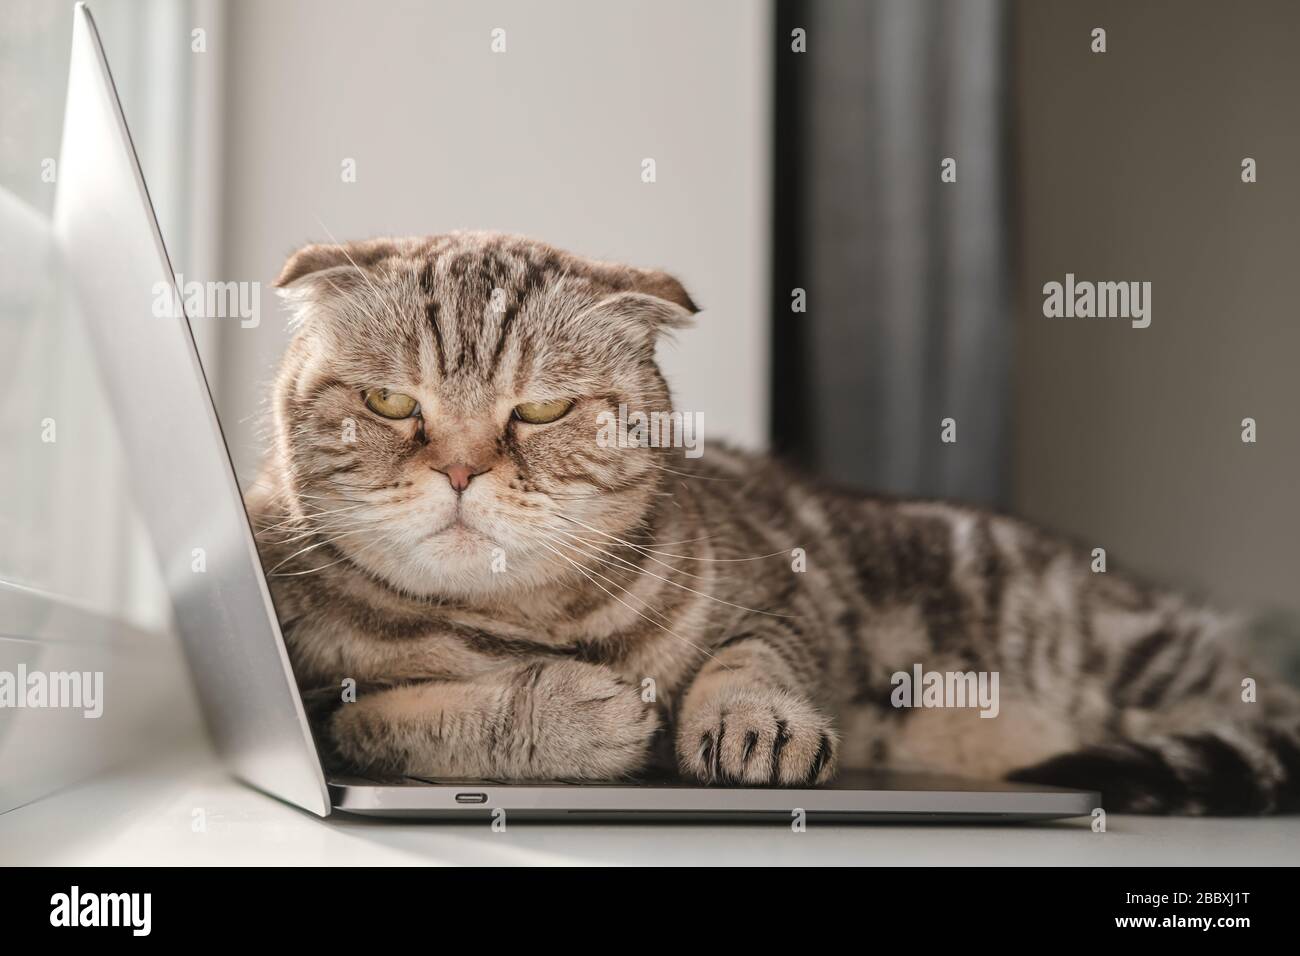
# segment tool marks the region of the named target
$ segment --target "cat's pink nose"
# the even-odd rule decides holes
[[[451,486],[456,492],[463,492],[468,486],[473,477],[481,473],[469,465],[461,462],[455,462],[437,469],[446,475]]]

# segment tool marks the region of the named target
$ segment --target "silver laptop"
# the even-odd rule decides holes
[[[1099,805],[1098,795],[1036,786],[845,773],[829,785],[813,788],[704,787],[673,781],[625,781],[606,784],[469,780],[326,778],[289,663],[240,493],[187,318],[154,317],[158,289],[174,289],[174,277],[93,19],[82,3],[76,8],[55,220],[56,233],[66,255],[132,470],[131,479],[174,603],[177,623],[211,735],[232,772],[248,784],[320,816],[339,810],[358,814],[439,819],[491,818],[503,811],[512,819],[756,819],[829,818],[837,820],[1026,820],[1086,815]],[[206,571],[195,574],[192,555],[197,547],[206,552]]]

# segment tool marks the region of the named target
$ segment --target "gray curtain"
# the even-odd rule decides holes
[[[791,316],[787,291],[784,320],[802,324],[804,452],[819,472],[838,482],[872,490],[1002,503],[1005,491],[1010,330],[1006,131],[1008,122],[1006,12],[1001,0],[824,0],[794,5],[777,19],[804,18],[809,39],[793,108],[802,110],[799,213],[788,220],[800,236],[798,256],[808,298],[808,313]],[[956,444],[940,442],[942,418],[956,419]],[[941,182],[941,161],[956,159],[956,183]]]

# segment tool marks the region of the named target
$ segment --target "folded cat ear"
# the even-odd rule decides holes
[[[599,279],[618,291],[600,301],[596,308],[603,314],[620,320],[629,331],[642,333],[650,345],[662,330],[689,327],[700,309],[677,279],[663,271],[593,263]]]
[[[284,289],[309,276],[340,268],[354,269],[354,258],[346,246],[333,244],[309,244],[293,253],[286,262],[274,284],[277,289]]]
[[[619,324],[651,341],[663,330],[689,327],[692,323],[692,315],[696,310],[660,296],[641,292],[620,292],[600,300],[595,309],[603,315],[618,320]]]
[[[313,244],[305,246],[291,255],[274,283],[278,295],[287,303],[290,310],[289,328],[297,330],[323,314],[341,312],[373,295],[375,286],[364,270],[385,254],[386,244],[372,241],[362,243],[340,244]]]
[[[627,291],[657,298],[678,306],[686,315],[686,321],[673,324],[680,325],[689,324],[689,317],[699,312],[699,308],[687,292],[679,280],[664,271],[648,269],[625,268],[623,278]]]
[[[289,257],[274,284],[278,295],[287,303],[290,310],[289,328],[295,330],[312,322],[313,317],[345,309],[348,303],[363,302],[374,286],[362,270],[369,263],[365,251],[356,244],[349,246],[334,244],[311,244],[300,249]]]

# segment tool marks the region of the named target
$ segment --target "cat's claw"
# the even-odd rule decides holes
[[[828,719],[800,696],[770,689],[731,688],[685,709],[677,729],[676,747],[682,773],[703,783],[796,786],[823,783],[834,775],[839,740]]]

